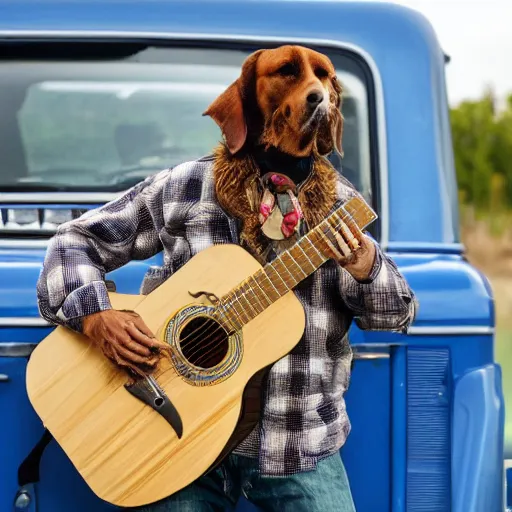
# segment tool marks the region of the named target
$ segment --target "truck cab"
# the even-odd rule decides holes
[[[261,0],[257,1],[197,0],[136,2],[125,0],[59,2],[22,0],[0,4],[0,318],[0,511],[54,512],[116,510],[93,494],[56,443],[50,443],[41,458],[37,483],[19,487],[18,468],[42,436],[43,426],[26,397],[25,368],[33,348],[54,329],[39,317],[35,290],[48,241],[59,225],[109,201],[154,172],[209,154],[221,136],[212,120],[201,115],[210,102],[237,77],[244,58],[255,49],[291,44],[309,46],[330,56],[343,87],[344,157],[331,160],[369,201],[379,215],[371,234],[394,260],[419,299],[419,313],[408,333],[363,332],[354,325],[349,334],[356,358],[346,403],[353,430],[341,451],[358,511],[495,512],[504,510],[503,467],[504,410],[500,369],[494,358],[494,302],[488,280],[466,261],[459,235],[457,194],[444,72],[447,60],[429,23],[418,13],[392,4],[357,2]],[[145,261],[134,261],[107,276],[121,293],[138,293],[144,274],[160,270],[162,254]],[[255,510],[242,500],[238,510]]]

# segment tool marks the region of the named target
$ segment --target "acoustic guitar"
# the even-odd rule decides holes
[[[113,364],[83,336],[60,325],[35,348],[28,365],[26,379],[29,398],[38,415],[95,494],[113,505],[132,507],[151,503],[172,495],[214,467],[248,434],[258,421],[261,382],[271,365],[291,351],[301,338],[305,327],[304,309],[292,289],[327,261],[333,234],[339,230],[341,219],[351,217],[362,230],[378,216],[361,197],[356,197],[344,204],[272,262],[263,266],[244,249],[236,245],[217,245],[200,252],[148,296],[110,293],[113,308],[135,310],[158,338],[171,346],[171,356],[162,358],[158,369],[150,376],[134,380]]]

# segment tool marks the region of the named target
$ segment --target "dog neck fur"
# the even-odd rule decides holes
[[[246,153],[231,154],[225,144],[221,144],[214,151],[214,162],[213,175],[216,195],[220,205],[231,216],[241,220],[240,242],[260,261],[269,241],[262,233],[258,216],[259,202],[256,207],[252,207],[246,192],[247,184],[251,179],[259,177],[260,173],[259,168],[250,154]],[[314,153],[313,158],[312,171],[309,177],[300,188],[298,197],[308,229],[312,228],[324,219],[335,204],[337,197],[337,172],[326,158]]]

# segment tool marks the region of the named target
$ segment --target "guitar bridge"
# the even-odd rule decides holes
[[[153,376],[148,376],[144,378],[137,378],[134,383],[125,384],[125,389],[131,394],[145,404],[149,406],[157,412],[169,423],[176,433],[180,440],[183,434],[183,426],[181,418],[178,412],[163,390],[156,381]]]

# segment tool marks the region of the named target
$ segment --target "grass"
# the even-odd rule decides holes
[[[474,220],[464,223],[461,230],[463,243],[465,244],[469,261],[486,275],[490,280],[496,304],[496,319],[497,327],[495,351],[496,361],[502,366],[503,388],[505,400],[505,445],[508,451],[512,449],[512,314],[512,229],[504,226],[512,226],[512,215],[508,214],[505,223],[501,217],[492,221],[486,220]],[[499,220],[500,230],[496,231],[496,225]]]
[[[512,329],[498,329],[496,341],[496,361],[502,366],[502,378],[503,390],[505,401],[505,451],[509,454],[512,449],[512,414],[509,413],[512,411]]]

